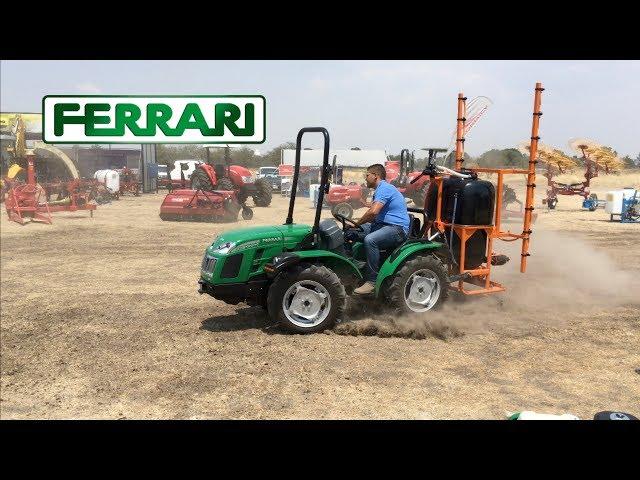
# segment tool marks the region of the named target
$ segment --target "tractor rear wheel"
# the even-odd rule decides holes
[[[230,178],[224,177],[225,178],[221,178],[215,186],[215,190],[228,191],[235,191],[235,187],[233,183]]]
[[[272,200],[272,195],[273,189],[271,185],[267,180],[263,179],[258,179],[255,181],[255,185],[257,192],[252,197],[255,205],[259,207],[265,207],[269,206]]]
[[[214,187],[212,184],[210,179],[206,172],[200,168],[196,168],[191,177],[191,189],[196,190],[213,191]]]
[[[345,289],[336,273],[324,266],[305,263],[301,263],[279,274],[274,281],[268,291],[267,304],[270,317],[277,322],[285,329],[294,333],[313,333],[322,331],[333,327],[339,317],[341,318],[346,307],[346,294]]]
[[[398,315],[416,314],[439,308],[448,296],[447,274],[441,262],[433,256],[418,256],[406,261],[393,277],[386,293],[388,300]]]

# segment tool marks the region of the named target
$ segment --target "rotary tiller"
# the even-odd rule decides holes
[[[240,205],[233,191],[208,191],[201,189],[196,190],[190,189],[176,189],[166,195],[161,205],[160,212],[160,219],[167,221],[192,221],[215,222],[235,222],[238,218],[238,214],[242,209],[242,217],[247,220],[252,218],[253,214],[252,210],[248,207]]]

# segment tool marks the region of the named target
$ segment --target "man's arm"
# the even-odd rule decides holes
[[[366,223],[368,223],[374,220],[376,216],[381,210],[385,204],[378,202],[373,202],[371,206],[360,219],[356,221],[356,225],[360,226]]]

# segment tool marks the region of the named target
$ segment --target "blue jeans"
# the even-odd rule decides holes
[[[378,223],[367,223],[362,225],[363,232],[355,231],[354,240],[363,241],[367,259],[367,264],[365,280],[375,283],[378,273],[380,265],[380,250],[386,250],[395,248],[406,240],[407,236],[401,226],[395,225],[385,225]]]

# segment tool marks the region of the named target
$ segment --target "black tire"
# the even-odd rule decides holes
[[[547,201],[547,205],[549,209],[555,209],[556,205],[557,205],[558,201],[557,199],[548,199]]]
[[[334,205],[331,210],[332,215],[339,214],[349,219],[351,219],[354,211],[353,207],[348,203],[345,202]]]
[[[592,201],[592,205],[589,209],[589,211],[595,211],[597,208],[597,195],[595,194],[591,194],[588,198]]]
[[[235,191],[235,187],[230,178],[224,177],[225,178],[221,178],[215,186],[215,190],[226,191]]]
[[[253,217],[253,211],[251,208],[244,206],[246,207],[242,209],[242,218],[245,220],[251,220]]]
[[[438,309],[448,297],[448,290],[447,275],[443,265],[438,259],[431,255],[420,255],[407,260],[396,273],[393,277],[386,293],[388,300],[392,307],[398,315],[411,315],[422,314],[430,310]],[[438,297],[436,301],[428,309],[421,312],[417,312],[409,307],[405,299],[405,292],[410,286],[408,282],[413,274],[420,270],[426,270],[432,272],[437,279],[439,288],[437,293]]]
[[[205,171],[200,168],[196,168],[192,174],[190,179],[191,183],[191,189],[196,190],[213,191],[214,187]]]
[[[229,200],[231,201],[225,202],[225,213],[223,217],[223,221],[229,223],[238,221],[238,216],[242,208],[238,202],[234,200]]]
[[[237,190],[236,196],[239,202],[243,205],[245,204],[249,196],[246,190],[246,188],[241,188],[238,192]]]
[[[322,265],[315,265],[302,262],[279,274],[269,288],[267,299],[268,311],[271,318],[279,323],[281,327],[290,332],[303,334],[320,332],[333,327],[338,319],[342,318],[346,305],[346,294],[345,289],[339,278],[333,271]],[[284,296],[289,288],[296,283],[305,280],[310,280],[319,284],[329,293],[330,305],[327,316],[320,323],[306,327],[293,322],[285,313],[283,304],[285,300]]]
[[[270,183],[265,179],[257,179],[255,182],[255,186],[257,191],[255,195],[252,196],[255,205],[259,207],[266,207],[270,205],[272,198],[273,189]]]

